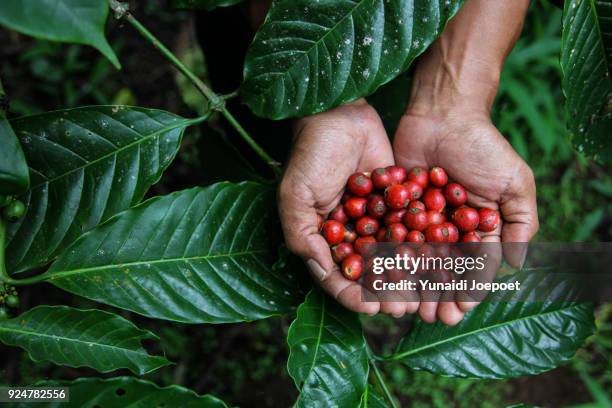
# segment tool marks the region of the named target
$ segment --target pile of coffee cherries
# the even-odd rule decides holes
[[[444,168],[434,167],[428,171],[420,166],[408,170],[399,166],[390,166],[385,168],[378,168],[369,173],[355,173],[349,177],[345,192],[339,205],[333,209],[326,221],[319,215],[320,231],[330,246],[334,261],[341,266],[342,273],[348,280],[357,280],[361,275],[363,267],[363,256],[366,246],[379,242],[396,243],[406,242],[421,244],[428,242],[436,243],[481,242],[479,232],[490,232],[496,229],[500,221],[500,215],[496,210],[488,208],[475,209],[466,205],[468,197],[464,188],[458,183],[450,182]]]

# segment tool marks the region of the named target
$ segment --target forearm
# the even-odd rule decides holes
[[[451,109],[468,109],[489,112],[498,88],[503,62],[513,47],[520,34],[524,19],[530,0],[467,0],[464,6],[450,22],[442,35],[419,60],[414,77],[409,109],[413,112],[447,111]]]

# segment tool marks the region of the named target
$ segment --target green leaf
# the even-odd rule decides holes
[[[294,406],[303,407],[319,406],[332,407],[358,407],[367,386],[368,362],[366,345],[358,315],[349,311],[324,295],[320,290],[314,288],[307,296],[305,301],[298,309],[296,318],[289,328],[287,339],[290,351],[287,365],[288,371],[300,393]]]
[[[171,7],[181,9],[185,9],[206,10],[210,11],[218,7],[226,7],[241,3],[244,0],[171,0]]]
[[[503,291],[492,294],[487,300],[465,316],[464,320],[454,327],[449,327],[439,323],[429,324],[419,321],[408,335],[400,343],[396,352],[390,359],[402,361],[413,369],[426,370],[438,375],[474,378],[506,378],[538,374],[549,370],[570,359],[584,341],[595,329],[592,305],[572,302],[577,298],[576,289],[566,280],[556,278],[555,273],[535,270],[526,270],[518,274],[505,277],[504,281],[521,280],[521,292]],[[546,301],[534,301],[536,292],[539,299],[550,299]]]
[[[464,0],[425,0],[421,1],[381,0],[323,0],[315,2],[308,0],[274,2],[263,25],[259,29],[247,53],[244,69],[244,82],[241,89],[242,97],[255,114],[274,119],[313,114],[373,93],[381,85],[388,82],[407,69],[413,60],[426,49],[442,31],[447,21],[459,10]]]
[[[359,408],[387,408],[391,407],[384,397],[376,393],[372,386],[368,386],[362,396]]]
[[[47,278],[49,282],[61,288],[84,297],[138,313],[148,317],[188,323],[223,323],[255,320],[288,312],[300,299],[295,276],[289,272],[273,268],[281,238],[277,223],[274,189],[254,183],[219,183],[205,188],[195,188],[151,199],[136,207],[122,213],[77,240],[51,267]]]
[[[29,188],[29,176],[27,164],[21,147],[10,124],[0,110],[0,146],[3,146],[0,150],[0,194],[7,195],[14,195],[21,194]]]
[[[109,10],[108,0],[1,0],[0,5],[0,24],[21,33],[41,39],[89,45],[99,50],[117,69],[121,67],[116,55],[106,40],[104,34],[105,24]]]
[[[90,378],[81,378],[74,381],[41,381],[35,384],[36,387],[69,387],[70,401],[65,403],[50,402],[46,403],[37,403],[36,407],[87,408],[99,407],[110,408],[137,407],[172,407],[179,406],[183,408],[227,408],[226,403],[211,395],[198,395],[194,391],[177,385],[173,385],[162,388],[151,382],[131,377],[115,377],[110,379]],[[32,403],[13,404],[10,406],[16,407],[31,408]]]
[[[128,321],[117,315],[97,310],[80,310],[64,306],[39,306],[12,319],[0,322],[0,341],[8,345],[16,346],[26,349],[33,361],[50,361],[57,364],[73,367],[90,367],[102,372],[108,372],[122,368],[126,368],[137,374],[142,375],[169,364],[165,357],[149,355],[140,343],[144,340],[159,339],[152,333],[138,328]]]
[[[119,212],[138,203],[151,185],[157,182],[178,151],[184,128],[193,122],[163,111],[119,106],[96,106],[53,112],[11,120],[11,124],[21,142],[30,169],[31,189],[22,199],[27,206],[26,216],[8,228],[7,266],[11,272],[19,272],[45,264],[54,258],[82,234]]]
[[[569,128],[573,135],[573,142],[579,151],[602,161],[609,163],[612,159],[612,81],[612,0],[595,0],[589,1],[567,0],[564,7],[561,65],[563,73],[563,88],[567,101],[566,106]]]

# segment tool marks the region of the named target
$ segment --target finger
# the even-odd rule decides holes
[[[439,303],[437,310],[437,316],[440,321],[446,325],[453,326],[459,323],[464,317],[464,313],[458,306],[454,301],[444,300]],[[454,293],[449,293],[449,296],[454,296]]]
[[[537,209],[535,180],[530,169],[525,165],[511,183],[507,191],[503,194],[500,205],[501,213],[505,222],[502,228],[502,241],[504,244],[504,257],[511,266],[516,267],[521,267],[526,256],[527,250],[527,244],[535,234],[539,228]],[[521,244],[507,244],[505,243],[523,243]]]
[[[424,321],[428,323],[433,323],[436,321],[437,317],[438,300],[440,296],[440,292],[431,291],[427,291],[426,295],[422,293],[421,300],[418,311],[420,318]]]

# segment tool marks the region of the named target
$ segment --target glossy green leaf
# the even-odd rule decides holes
[[[368,386],[362,396],[359,408],[390,408],[391,406],[385,399],[385,398],[380,395],[374,390],[372,386]]]
[[[0,24],[14,30],[37,38],[54,41],[74,43],[89,45],[99,50],[115,67],[120,68],[120,64],[114,52],[106,40],[104,33],[105,25],[109,10],[108,0],[1,0],[0,5]]]
[[[323,406],[328,407],[358,407],[367,386],[368,362],[366,345],[358,315],[349,311],[326,296],[317,289],[313,289],[307,296],[305,301],[298,309],[296,318],[290,327],[287,338],[290,351],[287,368],[299,391],[299,397],[294,406],[301,407]]]
[[[199,395],[189,389],[176,385],[165,387],[160,387],[151,382],[131,377],[115,377],[110,379],[90,378],[81,378],[74,381],[42,381],[35,384],[36,387],[69,387],[70,402],[55,402],[37,403],[35,407],[54,408],[92,408],[96,407],[111,408],[122,408],[127,407],[140,408],[163,407],[200,408],[227,408],[226,403],[211,395]],[[32,408],[31,403],[8,405],[12,407]]]
[[[465,316],[464,320],[452,328],[439,323],[429,324],[419,321],[407,336],[401,341],[395,354],[390,359],[403,361],[413,369],[426,370],[438,375],[475,378],[506,378],[538,374],[551,369],[570,359],[585,340],[595,330],[592,304],[572,302],[577,298],[577,291],[568,280],[557,279],[554,273],[535,270],[526,270],[519,275],[506,277],[505,281],[521,280],[521,292],[503,291],[492,294],[487,300]],[[537,301],[533,299],[549,299],[545,301]]]
[[[175,8],[184,9],[207,10],[212,10],[218,7],[226,7],[238,4],[245,0],[171,0],[171,6]]]
[[[276,119],[313,114],[373,93],[381,85],[388,82],[407,69],[416,56],[422,53],[443,30],[446,23],[459,9],[464,0],[432,0],[412,1],[390,0],[324,0],[318,1],[299,0],[274,2],[263,25],[259,29],[247,53],[244,69],[244,82],[241,88],[242,98],[256,115]]]
[[[82,234],[119,212],[138,203],[151,185],[157,182],[178,151],[183,131],[190,121],[163,111],[119,106],[96,106],[46,113],[12,120],[11,124],[21,142],[30,169],[31,189],[22,199],[27,204],[27,214],[16,224],[10,225],[8,231],[7,268],[12,272],[24,271],[44,264],[50,261]]]
[[[50,361],[56,364],[78,367],[90,367],[102,372],[108,372],[122,368],[126,368],[137,374],[141,375],[161,367],[170,363],[164,357],[151,355],[143,348],[141,342],[145,340],[158,339],[153,333],[138,328],[128,321],[118,315],[97,310],[81,310],[63,306],[39,306],[12,319],[0,322],[0,341],[5,344],[25,348],[33,361]]]
[[[612,158],[612,0],[595,0],[591,1],[567,0],[564,7],[561,65],[563,73],[563,89],[567,99],[566,106],[569,128],[573,135],[573,142],[579,151],[609,164]]]
[[[27,164],[21,147],[10,124],[0,110],[0,146],[3,146],[0,150],[0,194],[7,195],[15,195],[20,194],[27,190],[29,186],[29,174]]]
[[[85,297],[154,318],[190,323],[217,323],[255,320],[287,312],[300,300],[295,277],[290,272],[272,267],[278,257],[277,249],[281,241],[275,206],[275,197],[273,188],[253,183],[232,184],[225,182],[202,188],[195,188],[152,199],[115,217],[77,240],[50,268],[48,281],[63,289]]]

